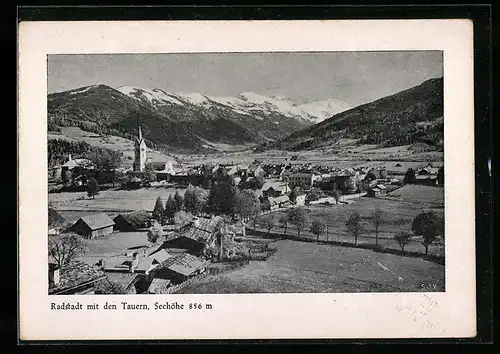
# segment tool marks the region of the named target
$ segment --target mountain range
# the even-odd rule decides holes
[[[159,89],[148,89],[131,86],[123,86],[116,89],[105,85],[94,85],[48,95],[48,116],[49,130],[56,130],[62,126],[75,126],[94,133],[116,135],[134,140],[139,124],[150,146],[180,152],[208,152],[216,150],[215,144],[225,144],[243,146],[256,146],[257,151],[276,149],[296,151],[334,146],[342,138],[356,139],[360,143],[394,146],[423,142],[434,145],[443,141],[443,78],[435,78],[406,90],[357,107],[350,107],[347,103],[334,99],[298,104],[285,97],[268,97],[247,91],[232,98],[191,93],[172,93]]]
[[[287,136],[262,144],[255,149],[259,151],[276,149],[296,151],[330,147],[334,147],[341,138],[356,139],[359,143],[374,144],[381,146],[396,146],[423,142],[432,145],[442,144],[443,138],[443,110],[444,106],[443,95],[443,77],[428,80],[417,86],[363,105],[344,111],[318,123],[292,133]]]
[[[160,89],[148,89],[131,86],[123,86],[116,89],[105,85],[93,85],[62,92],[48,94],[48,110],[49,130],[57,130],[57,126],[76,126],[88,131],[105,134],[133,137],[137,130],[137,126],[141,125],[144,134],[150,143],[160,147],[190,151],[202,151],[211,149],[211,143],[237,144],[254,144],[274,140],[313,124],[321,121],[334,114],[352,108],[348,103],[335,99],[313,102],[297,105],[285,97],[268,97],[249,92],[242,93],[235,97],[225,97],[204,95],[197,93],[170,93]]]

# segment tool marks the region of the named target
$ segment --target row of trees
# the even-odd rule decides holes
[[[411,227],[411,232],[404,230],[399,231],[394,235],[394,239],[399,245],[404,253],[406,245],[413,241],[414,236],[422,236],[422,244],[425,248],[425,254],[428,255],[428,247],[435,242],[438,236],[444,237],[444,219],[432,211],[426,211],[421,213],[414,218]],[[287,234],[288,225],[292,225],[296,228],[298,237],[301,237],[301,232],[306,228],[309,223],[309,219],[306,210],[302,208],[294,208],[287,213],[279,217],[274,214],[269,214],[250,219],[255,230],[257,223],[266,229],[268,234],[275,228],[279,226],[284,227],[284,235]],[[362,216],[357,212],[355,212],[346,219],[345,223],[347,231],[354,237],[354,244],[357,245],[358,239],[365,231],[365,224]],[[379,233],[380,227],[383,223],[383,212],[377,205],[370,219],[374,226],[376,235],[375,240],[376,245],[379,246]],[[323,221],[315,219],[310,224],[309,231],[316,236],[318,241],[320,236],[327,231],[327,226]]]

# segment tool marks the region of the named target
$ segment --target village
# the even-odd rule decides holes
[[[428,164],[415,170],[410,168],[402,174],[389,174],[386,168],[337,168],[320,164],[302,163],[267,163],[256,160],[249,164],[204,164],[196,165],[150,162],[147,157],[147,147],[139,126],[134,151],[134,163],[131,169],[100,170],[89,159],[68,157],[66,162],[49,173],[50,179],[60,181],[66,193],[75,194],[85,190],[88,199],[81,197],[71,204],[75,206],[81,201],[90,202],[110,191],[105,189],[118,189],[128,194],[136,191],[169,189],[177,191],[164,200],[156,198],[154,208],[115,213],[85,211],[78,219],[66,220],[62,215],[65,211],[49,205],[49,294],[122,293],[145,293],[156,294],[176,292],[197,279],[245,266],[251,261],[264,261],[275,253],[276,249],[269,240],[270,236],[285,237],[330,242],[333,235],[337,234],[336,240],[345,242],[323,217],[313,218],[311,208],[324,211],[326,206],[351,205],[367,199],[380,199],[406,185],[427,186],[432,189],[442,187],[444,170]],[[109,237],[121,244],[112,252],[88,252],[89,242],[105,242]],[[361,221],[358,212],[348,215],[354,225],[347,228],[355,229]],[[380,238],[377,225],[376,247],[380,247],[386,240]],[[355,245],[362,239],[361,232],[354,231]],[[411,240],[396,241],[404,248]],[[295,226],[296,232],[287,231],[288,225]],[[270,232],[281,228],[280,234]]]

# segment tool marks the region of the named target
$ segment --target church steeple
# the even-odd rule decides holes
[[[143,171],[145,167],[146,159],[146,151],[147,147],[146,146],[145,141],[142,136],[142,133],[140,125],[138,128],[138,135],[136,139],[134,151],[135,153],[135,158],[134,165],[133,167],[134,171]]]

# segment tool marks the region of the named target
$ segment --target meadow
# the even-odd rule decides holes
[[[417,258],[409,258],[388,254],[378,253],[367,250],[286,240],[274,242],[278,249],[277,253],[264,262],[251,262],[247,266],[230,272],[208,276],[182,289],[182,293],[188,294],[235,293],[309,293],[362,292],[396,292],[419,291],[422,285],[436,284],[436,291],[444,291],[444,266]]]

